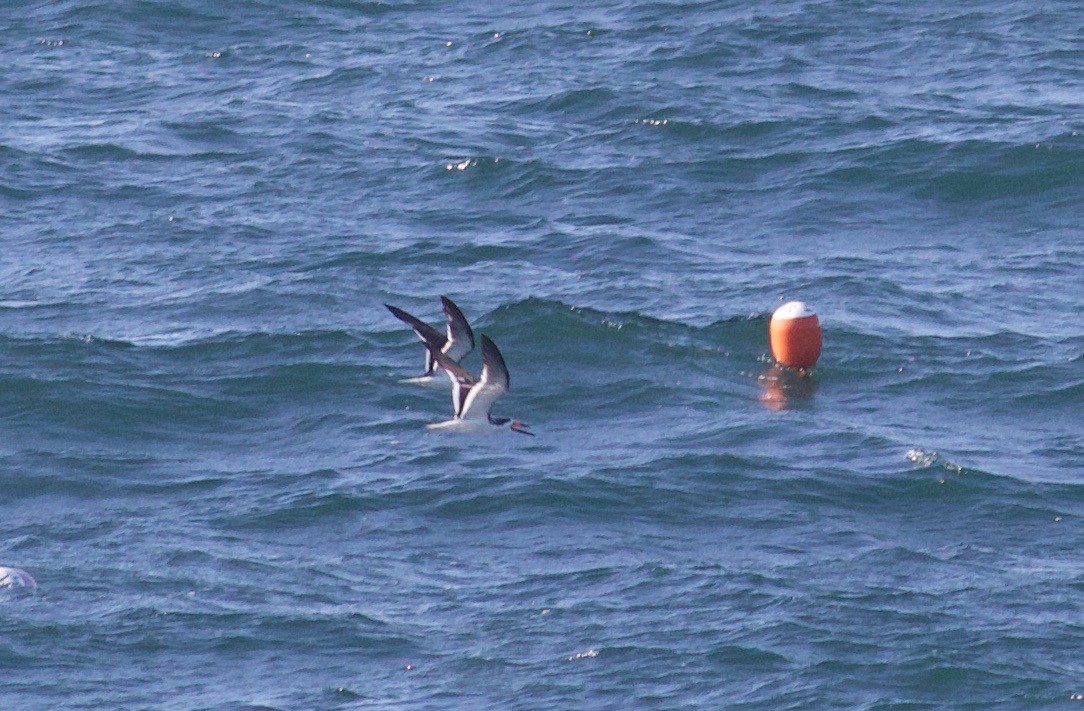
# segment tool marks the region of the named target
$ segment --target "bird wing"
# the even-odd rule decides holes
[[[466,405],[470,395],[480,382],[473,376],[439,349],[435,342],[429,342],[427,346],[431,355],[437,364],[445,370],[452,382],[452,393],[453,415],[459,419],[466,410]]]
[[[480,378],[467,394],[463,403],[462,413],[458,415],[461,419],[488,419],[490,410],[496,399],[510,388],[510,378],[502,355],[497,347],[484,333],[481,338],[483,366]]]
[[[475,348],[474,334],[467,320],[457,305],[445,296],[440,296],[447,323],[447,343],[442,347],[442,351],[450,358],[457,363]]]
[[[437,330],[410,314],[392,305],[384,304],[392,314],[412,328],[420,340],[427,345],[424,375],[431,375],[435,370],[436,362],[432,355],[431,351],[428,347],[430,343],[437,344],[438,350],[446,346],[448,339]]]

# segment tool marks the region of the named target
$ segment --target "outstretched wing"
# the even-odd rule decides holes
[[[441,295],[441,300],[447,321],[447,343],[442,347],[442,351],[450,358],[457,363],[475,348],[475,344],[473,331],[462,312],[454,302],[446,296]]]
[[[429,343],[437,344],[437,350],[444,348],[448,340],[445,336],[435,329],[412,315],[392,305],[384,304],[392,314],[412,328],[420,340],[427,346],[426,350],[425,371],[423,375],[431,375],[435,371],[436,362],[432,356]]]
[[[510,378],[502,355],[497,347],[484,333],[481,337],[483,368],[480,378],[467,394],[460,417],[465,420],[488,419],[490,410],[495,400],[510,388]]]
[[[435,343],[426,343],[429,351],[435,362],[445,370],[452,382],[452,400],[454,417],[461,418],[466,410],[466,404],[470,394],[480,383],[462,367],[440,350]],[[483,335],[483,345],[486,340]]]

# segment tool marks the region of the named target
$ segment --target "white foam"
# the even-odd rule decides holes
[[[0,566],[0,588],[36,588],[36,581],[28,573],[18,568]]]

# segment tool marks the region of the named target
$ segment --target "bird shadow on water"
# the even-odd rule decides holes
[[[758,384],[760,389],[759,400],[764,406],[772,410],[779,411],[794,409],[807,409],[813,407],[816,383],[807,373],[801,372],[775,364],[764,370],[758,377]]]

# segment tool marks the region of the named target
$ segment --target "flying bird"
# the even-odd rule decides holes
[[[439,364],[431,352],[432,346],[449,361],[456,364],[474,349],[475,341],[473,332],[462,312],[453,301],[444,295],[440,297],[447,322],[446,336],[424,322],[403,310],[389,304],[384,304],[391,313],[412,328],[425,346],[425,371],[419,376],[405,381],[425,384],[431,382]]]
[[[439,349],[436,341],[427,342],[427,346],[434,359],[445,370],[452,382],[453,419],[426,425],[431,429],[450,430],[460,432],[491,432],[508,427],[511,431],[530,436],[536,436],[526,429],[529,425],[514,419],[493,417],[490,410],[497,398],[510,388],[509,374],[502,355],[493,341],[483,334],[481,338],[483,369],[477,379]]]

